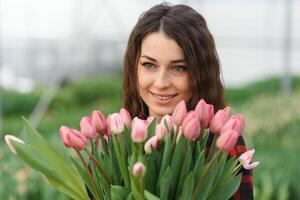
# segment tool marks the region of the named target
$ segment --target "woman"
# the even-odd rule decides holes
[[[220,78],[220,65],[213,38],[207,27],[205,19],[197,12],[191,8],[185,5],[177,5],[173,6],[163,3],[153,7],[142,15],[133,29],[129,38],[128,44],[124,59],[123,95],[124,107],[134,116],[138,116],[141,118],[147,118],[147,116],[153,116],[160,120],[164,115],[172,113],[176,105],[183,99],[186,103],[189,110],[195,108],[198,101],[202,98],[208,103],[213,105],[216,111],[217,110],[225,107],[223,91],[223,87]],[[253,194],[252,173],[248,170],[242,170],[243,175],[240,187],[232,199],[253,199]],[[230,153],[231,156],[238,156],[246,150],[242,137],[240,137],[237,145]],[[214,135],[210,135],[211,140]]]

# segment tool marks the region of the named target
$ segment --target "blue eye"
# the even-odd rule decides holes
[[[145,68],[149,69],[153,69],[155,66],[153,64],[149,63],[144,63],[142,64]]]
[[[174,66],[172,70],[176,72],[182,72],[186,71],[186,67],[178,65],[179,66]]]

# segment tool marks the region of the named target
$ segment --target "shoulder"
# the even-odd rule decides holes
[[[233,149],[228,153],[230,154],[228,155],[237,157],[239,156],[243,153],[247,151],[247,148],[244,140],[242,136],[239,136],[237,143]]]

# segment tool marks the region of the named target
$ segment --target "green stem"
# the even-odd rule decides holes
[[[176,142],[179,129],[180,128],[176,125],[174,125],[174,135],[172,145],[172,149],[174,149]]]
[[[86,170],[88,174],[88,176],[89,178],[94,191],[94,195],[97,196],[94,198],[99,199],[100,199],[96,186],[96,184],[93,178],[90,170],[89,169],[87,164],[81,154],[78,150],[76,150],[77,154],[78,155]]]
[[[139,178],[140,186],[140,190],[143,197],[143,199],[145,199],[144,194],[144,177],[140,177],[142,178]]]
[[[112,184],[112,181],[110,177],[103,167],[97,160],[90,152],[86,151],[87,153],[94,163],[104,176],[106,180],[109,184]]]
[[[236,174],[239,170],[240,170],[242,165],[244,164],[240,163],[234,168],[233,173],[235,176]]]
[[[222,153],[223,152],[219,151],[218,152],[211,161],[207,169],[204,174],[200,179],[193,193],[192,198],[195,199],[196,197],[196,195],[199,191],[204,182],[204,181],[206,178],[214,163],[221,157]]]

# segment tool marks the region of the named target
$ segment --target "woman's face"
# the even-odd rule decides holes
[[[150,116],[154,116],[160,121],[161,117],[167,114],[171,115],[176,105],[182,100],[186,102],[191,98],[192,94],[189,83],[188,68],[185,63],[183,51],[179,45],[177,44],[175,40],[169,37],[160,31],[152,33],[145,37],[141,46],[141,53],[138,62],[137,70],[139,94],[148,107]]]

